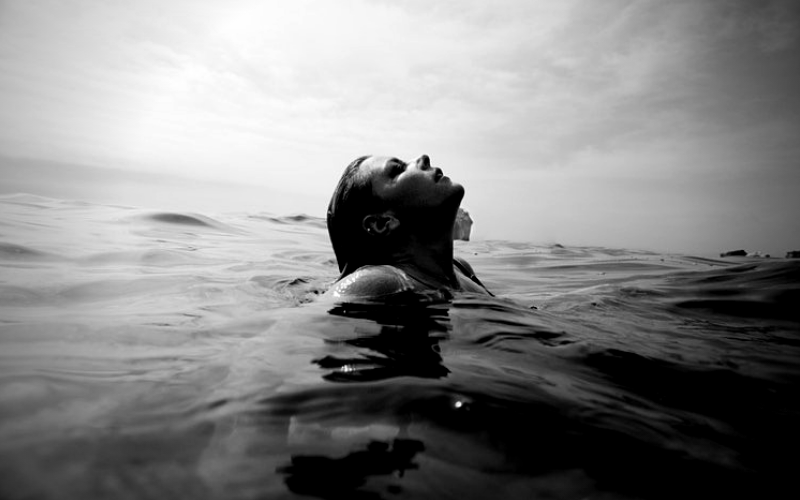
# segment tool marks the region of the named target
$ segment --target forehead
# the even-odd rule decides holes
[[[359,170],[362,175],[372,175],[383,170],[386,166],[388,164],[395,161],[400,161],[396,158],[387,156],[371,156],[364,160],[360,165]]]

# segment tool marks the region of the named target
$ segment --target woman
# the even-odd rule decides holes
[[[465,261],[453,258],[453,228],[460,203],[464,195],[464,188],[443,175],[442,169],[431,167],[429,156],[423,155],[413,162],[407,163],[392,157],[369,156],[356,159],[345,170],[330,201],[327,214],[328,230],[341,273],[340,278],[327,293],[336,297],[386,297],[402,293],[463,291],[490,294]]]

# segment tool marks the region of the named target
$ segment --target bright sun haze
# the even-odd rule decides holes
[[[793,0],[747,1],[566,0],[446,1],[149,1],[68,1],[0,2],[0,194],[22,190],[45,195],[110,200],[97,179],[115,176],[127,203],[132,183],[171,179],[159,201],[180,200],[181,190],[208,181],[218,185],[223,201],[200,196],[193,211],[209,209],[201,203],[233,209],[321,215],[343,167],[357,156],[374,153],[412,159],[423,153],[468,190],[464,202],[476,223],[474,237],[710,254],[740,248],[779,255],[800,248],[800,168],[800,49],[800,3]],[[54,185],[82,187],[59,193]]]

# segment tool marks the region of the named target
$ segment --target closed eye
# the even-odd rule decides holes
[[[406,164],[396,159],[392,159],[389,168],[389,177],[394,178],[401,174],[406,168]]]

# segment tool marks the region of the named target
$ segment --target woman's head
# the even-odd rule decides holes
[[[378,207],[377,200],[373,198],[370,179],[360,171],[361,164],[369,156],[364,156],[356,159],[347,166],[337,185],[329,204],[327,212],[327,226],[329,234],[339,267],[340,272],[344,275],[355,270],[357,250],[365,245],[366,235],[362,234],[361,221],[365,212],[369,212]],[[345,272],[347,267],[349,272]]]
[[[409,164],[393,157],[366,156],[356,159],[345,170],[335,190],[329,205],[327,214],[328,230],[338,263],[343,276],[364,265],[373,264],[387,264],[388,254],[403,235],[428,230],[443,232],[451,230],[459,204],[464,194],[464,188],[443,175],[441,169],[431,167],[429,158],[425,154]]]

